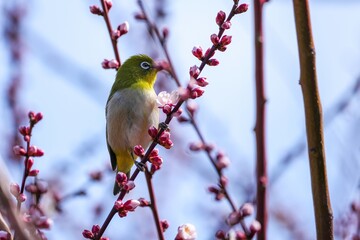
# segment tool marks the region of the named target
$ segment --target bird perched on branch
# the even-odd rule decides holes
[[[107,145],[111,161],[112,169],[124,173],[129,177],[131,168],[137,158],[133,153],[134,146],[139,144],[145,148],[149,145],[151,139],[148,133],[149,127],[158,125],[159,119],[159,112],[156,101],[157,97],[153,87],[155,82],[157,73],[160,69],[150,57],[145,55],[135,55],[126,60],[118,70],[115,81],[111,89],[106,106],[106,135]],[[113,194],[119,193],[120,188],[115,180]]]

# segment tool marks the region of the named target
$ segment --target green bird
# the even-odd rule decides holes
[[[140,145],[145,148],[150,144],[151,138],[148,133],[149,126],[158,126],[159,120],[159,112],[156,100],[157,96],[154,90],[154,85],[157,73],[160,70],[149,56],[143,55],[135,55],[126,60],[118,70],[115,81],[111,89],[106,106],[106,135],[107,145],[110,156],[112,168],[115,171],[124,173],[130,176],[130,171],[137,157],[133,153],[133,146]],[[115,180],[113,192],[115,196],[121,190]]]

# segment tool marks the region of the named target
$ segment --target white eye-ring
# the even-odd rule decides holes
[[[146,70],[150,69],[151,65],[151,64],[145,61],[140,63],[140,67],[145,70]]]

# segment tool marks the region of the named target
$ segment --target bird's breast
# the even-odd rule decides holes
[[[158,108],[156,102],[156,95],[153,89],[144,90],[138,89],[123,89],[114,93],[110,100],[108,101],[106,114],[107,126],[108,142],[115,153],[122,150],[131,148],[140,143],[145,149],[151,140],[147,132],[149,127],[158,125],[159,117]]]

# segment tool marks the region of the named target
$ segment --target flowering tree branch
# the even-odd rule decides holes
[[[313,204],[315,213],[317,239],[333,239],[333,218],[327,181],[326,164],[323,130],[323,121],[322,110],[317,81],[316,69],[315,48],[312,36],[309,5],[308,1],[298,0],[293,1],[299,54],[300,66],[300,83],[303,95],[308,148],[308,150],[313,200]]]
[[[255,37],[255,74],[256,96],[256,122],[254,130],[255,130],[256,142],[256,168],[257,190],[256,205],[257,207],[256,218],[260,223],[262,227],[261,231],[259,232],[257,236],[259,240],[266,240],[267,220],[267,186],[268,182],[267,177],[267,162],[265,140],[265,105],[266,101],[265,94],[264,71],[263,42],[264,41],[262,19],[262,11],[265,0],[254,0],[254,17],[255,25],[254,23],[255,31],[254,29]]]
[[[219,30],[217,34],[212,34],[210,38],[213,45],[203,54],[201,47],[195,47],[192,54],[201,61],[200,66],[192,66],[189,71],[190,76],[190,80],[186,87],[181,89],[179,94],[180,98],[175,102],[167,103],[160,107],[167,116],[166,119],[159,129],[149,129],[149,134],[154,139],[144,155],[143,151],[138,154],[134,153],[141,157],[140,165],[146,165],[148,161],[152,163],[151,172],[145,170],[145,173],[148,185],[154,219],[158,230],[159,238],[162,239],[162,235],[163,229],[157,212],[154,194],[151,181],[151,176],[160,166],[156,164],[158,157],[153,157],[157,143],[169,149],[172,145],[169,134],[167,130],[167,126],[175,116],[179,116],[182,111],[179,107],[190,98],[195,99],[199,97],[204,93],[203,89],[208,83],[204,77],[198,77],[206,65],[215,66],[219,64],[219,61],[213,57],[217,50],[224,52],[231,41],[231,36],[224,35],[224,32],[231,27],[231,20],[233,16],[247,11],[247,4],[238,5],[238,1],[234,1],[233,6],[228,16],[221,10],[216,17],[216,22],[219,26]],[[210,160],[215,168],[219,176],[219,196],[224,195],[229,202],[233,211],[232,218],[229,223],[231,226],[240,223],[245,233],[239,232],[248,238],[252,238],[260,229],[260,224],[257,222],[251,225],[249,230],[242,219],[248,215],[242,213],[242,208],[238,210],[226,189],[227,179],[222,173],[222,167],[218,167],[221,153],[216,161],[211,154],[212,148],[205,147]],[[168,59],[168,63],[160,64],[160,68],[168,70],[179,87],[181,87],[180,82],[174,71],[166,45],[167,29],[164,29],[161,35],[157,26],[150,21],[141,0],[137,1],[142,12],[135,16],[137,19],[146,21],[151,36],[156,36],[160,43],[164,52]],[[125,216],[128,210],[125,206],[128,202],[137,200],[129,200],[123,204],[122,201],[129,189],[121,187],[121,191],[116,202],[111,210],[102,226],[95,227],[94,225],[92,231],[86,230],[83,233],[84,237],[91,239],[101,239],[104,232],[114,215],[119,212],[120,217]],[[187,109],[191,122],[199,136],[203,145],[209,146],[205,141],[193,117],[193,113],[189,107]],[[128,181],[123,175],[118,182],[119,186],[135,180],[140,171],[138,167],[134,172]],[[185,231],[193,232],[191,227],[184,227]],[[225,234],[221,238],[221,234],[217,234],[217,238],[225,239]],[[182,239],[181,234],[179,235],[175,239]],[[128,205],[134,206],[129,203]]]

